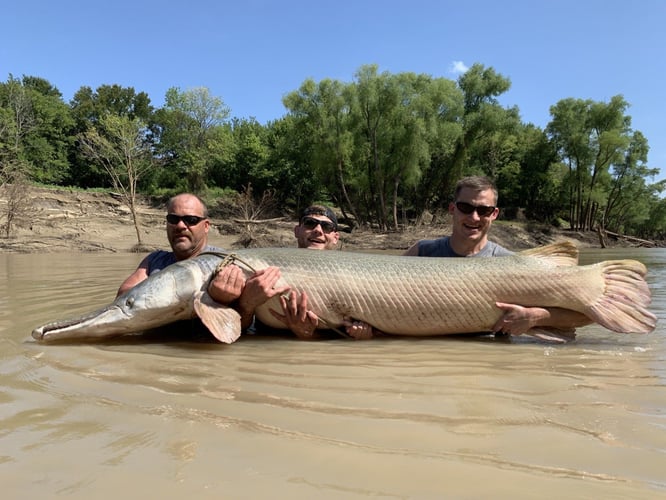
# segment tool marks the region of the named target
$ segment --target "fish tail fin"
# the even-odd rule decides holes
[[[647,273],[647,268],[639,261],[626,259],[601,262],[597,265],[601,266],[604,285],[604,294],[590,306],[586,314],[593,320],[606,328],[619,333],[649,333],[655,329],[657,320],[656,316],[648,310],[651,299],[650,291],[647,283],[644,278]]]
[[[517,254],[524,256],[534,257],[551,262],[556,265],[566,265],[570,266],[578,264],[579,252],[578,248],[574,243],[567,241],[562,241],[521,251]]]

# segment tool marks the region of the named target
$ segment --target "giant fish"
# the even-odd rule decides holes
[[[578,266],[578,251],[574,244],[565,242],[532,249],[512,256],[493,258],[420,258],[380,254],[279,248],[244,249],[220,254],[206,254],[176,263],[149,277],[106,307],[84,316],[47,324],[34,329],[32,336],[41,342],[106,337],[138,332],[197,316],[217,339],[226,343],[233,343],[241,335],[240,316],[231,308],[214,302],[206,292],[209,281],[218,267],[232,262],[242,268],[247,276],[269,266],[278,266],[282,272],[278,286],[289,286],[294,290],[307,292],[310,307],[326,327],[340,327],[345,316],[361,320],[386,333],[407,336],[429,336],[489,331],[503,313],[494,303],[501,302],[530,306],[555,307],[578,311],[609,330],[624,333],[648,333],[656,327],[656,317],[647,309],[652,299],[645,278],[647,267],[635,260],[612,260],[584,266]],[[281,311],[279,297],[274,297],[255,311],[256,318],[270,327],[286,328],[269,310]]]

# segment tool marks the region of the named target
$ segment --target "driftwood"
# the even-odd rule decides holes
[[[283,221],[285,217],[276,217],[278,218],[264,219],[233,219],[234,222],[241,224],[262,224],[266,223]]]
[[[599,233],[600,241],[602,248],[605,248],[605,235],[611,236],[611,237],[624,240],[642,247],[648,247],[653,248],[657,246],[654,241],[647,240],[631,236],[621,234],[599,229]]]
[[[606,248],[607,246],[606,237],[606,233],[600,226],[597,228],[597,232],[599,239],[600,247],[602,248]]]

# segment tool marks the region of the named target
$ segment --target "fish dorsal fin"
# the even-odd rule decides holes
[[[567,241],[562,241],[542,246],[521,251],[517,254],[523,256],[535,257],[549,262],[555,265],[564,266],[574,266],[578,264],[579,249],[574,243]]]
[[[240,314],[232,308],[221,304],[213,300],[207,293],[200,291],[195,294],[194,301],[194,310],[202,322],[215,337],[220,341],[228,344],[232,343],[240,337],[241,331],[241,321]]]

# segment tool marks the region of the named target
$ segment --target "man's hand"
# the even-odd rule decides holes
[[[519,305],[496,302],[496,306],[504,312],[502,316],[493,327],[493,332],[502,332],[513,335],[520,335],[525,333],[532,328],[539,325],[539,321],[550,317],[549,311],[543,308],[537,307],[524,307]]]
[[[593,322],[588,317],[579,312],[562,308],[524,307],[519,305],[496,302],[496,306],[502,310],[504,314],[493,327],[493,332],[497,332],[501,331],[513,335],[520,335],[525,333],[531,329],[541,327],[548,328],[552,328],[565,331],[573,331],[573,329],[587,325]]]
[[[282,314],[271,309],[270,311],[273,316],[282,322],[301,340],[312,340],[315,336],[315,331],[319,323],[319,319],[315,313],[308,310],[307,301],[307,295],[304,291],[299,295],[296,291],[292,291],[287,295],[281,295],[280,300],[282,308]]]
[[[273,297],[287,292],[291,289],[286,286],[276,288],[276,285],[281,276],[280,269],[277,267],[272,266],[265,269],[257,271],[245,281],[245,286],[239,300],[239,307],[243,309],[252,311]]]
[[[216,302],[227,305],[238,299],[242,294],[246,281],[242,270],[237,265],[229,265],[224,267],[220,271],[209,284],[208,293]]]
[[[361,321],[354,320],[347,317],[343,319],[343,324],[346,328],[346,333],[351,337],[356,340],[365,340],[372,339],[375,332],[373,327],[371,325]]]

